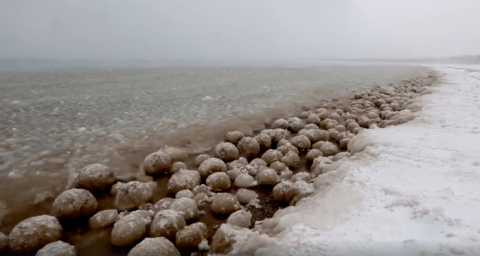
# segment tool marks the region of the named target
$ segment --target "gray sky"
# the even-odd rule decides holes
[[[340,0],[293,0],[289,1],[277,0],[264,1],[256,0],[168,0],[130,0],[83,0],[79,1],[53,0],[0,0],[0,57],[108,59],[236,59],[343,58],[386,58],[435,57],[465,54],[480,54],[480,0],[360,0],[356,1]]]

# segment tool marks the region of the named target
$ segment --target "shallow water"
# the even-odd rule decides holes
[[[140,163],[146,155],[166,144],[185,147],[192,155],[211,151],[211,147],[221,140],[227,131],[237,129],[249,134],[262,129],[276,117],[297,113],[301,106],[315,106],[323,99],[348,95],[354,90],[360,91],[378,85],[387,85],[409,77],[421,71],[419,67],[405,66],[329,66],[294,68],[272,67],[244,67],[174,67],[131,69],[93,69],[33,72],[0,72],[0,79],[0,225],[0,231],[8,234],[15,224],[28,217],[49,212],[54,197],[70,186],[75,173],[88,164],[99,162],[113,168],[117,174],[137,173]],[[105,201],[100,208],[110,205]]]

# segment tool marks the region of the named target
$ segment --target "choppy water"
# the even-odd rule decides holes
[[[155,68],[148,66],[132,68],[105,65],[101,68],[85,65],[89,68],[56,69],[51,67],[42,70],[31,68],[27,71],[11,68],[16,71],[0,71],[0,230],[7,233],[19,220],[49,210],[52,198],[69,186],[72,175],[88,164],[99,162],[111,167],[119,174],[134,173],[145,156],[165,144],[184,146],[192,153],[206,152],[230,130],[239,129],[247,133],[261,129],[275,118],[298,112],[301,106],[315,106],[323,99],[346,96],[354,90],[360,91],[378,85],[387,85],[421,72],[421,68],[410,66],[341,64],[316,66],[311,63],[300,65],[294,63],[288,67],[284,65],[271,66],[264,64],[255,67],[244,65],[186,67],[178,65]]]

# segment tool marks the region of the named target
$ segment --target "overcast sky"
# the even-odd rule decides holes
[[[386,58],[437,57],[464,54],[480,54],[480,0],[380,0],[376,1],[362,0],[355,1],[341,0],[273,0],[267,1],[251,0],[168,0],[104,0],[57,0],[0,0],[0,57],[54,58],[109,59],[234,59],[347,58]]]

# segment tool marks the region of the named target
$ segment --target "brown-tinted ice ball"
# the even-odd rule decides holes
[[[206,160],[210,158],[211,158],[211,156],[207,154],[202,154],[198,155],[195,159],[195,166],[197,166],[197,167],[201,165],[201,163],[202,163]]]
[[[15,253],[26,252],[40,248],[50,243],[58,240],[62,238],[63,227],[55,217],[47,215],[38,215],[40,216],[31,217],[20,222],[13,228],[9,235],[8,242],[9,250]]]
[[[385,115],[385,119],[391,119],[396,115],[398,114],[395,112],[389,112]]]
[[[318,141],[328,141],[330,139],[329,134],[327,131],[323,130],[317,130],[319,135]]]
[[[181,197],[183,198],[175,199],[170,206],[170,210],[171,209],[175,210],[180,213],[187,222],[194,220],[198,217],[199,213],[198,210],[198,206],[195,200],[190,198],[185,197]]]
[[[164,237],[156,237],[152,238],[146,238],[141,242],[131,249],[127,256],[148,256],[152,255],[159,256],[179,256],[181,255],[177,248],[175,247],[173,243]]]
[[[357,122],[355,120],[357,119],[348,119],[346,120],[345,120],[344,124],[346,128],[348,124],[352,122]]]
[[[318,125],[311,123],[312,124],[308,124],[303,128],[306,130],[314,129],[316,130],[320,129]]]
[[[234,181],[237,177],[243,173],[247,173],[248,172],[246,168],[242,167],[241,169],[237,169],[229,170],[225,173],[230,177],[231,181]]]
[[[211,207],[212,212],[216,214],[229,214],[237,210],[239,206],[239,201],[238,203],[237,197],[229,193],[217,193],[213,198],[212,202]]]
[[[275,201],[290,203],[295,196],[297,195],[297,191],[295,187],[294,188],[294,184],[288,181],[283,181],[275,186],[273,189],[273,196]]]
[[[0,252],[4,250],[4,249],[8,247],[8,237],[4,234],[0,232]]]
[[[356,128],[352,131],[353,134],[357,134],[362,130],[364,129],[362,127],[358,127]]]
[[[312,114],[309,115],[306,121],[307,124],[312,123],[317,125],[320,124],[321,119],[320,118],[317,114],[312,113]]]
[[[271,148],[272,140],[272,139],[269,135],[264,133],[261,133],[254,137],[257,141],[259,145],[261,150],[267,150]]]
[[[142,238],[146,232],[146,224],[141,217],[134,214],[130,214],[123,217],[118,220],[114,225],[111,235],[111,243],[116,246],[120,247],[133,245],[134,243]]]
[[[212,173],[217,172],[225,172],[227,171],[227,167],[225,163],[225,162],[220,159],[216,158],[210,158],[206,160],[199,166],[198,171],[203,179],[204,178],[205,178]]]
[[[109,188],[113,185],[115,181],[115,177],[114,173],[111,169],[104,165],[96,163],[96,164],[89,165],[83,168],[79,173],[77,180],[77,187],[85,189],[91,191],[103,190],[104,189]]]
[[[276,171],[270,168],[265,168],[257,174],[256,179],[258,185],[263,186],[273,186],[277,184],[279,179],[278,175],[277,175]]]
[[[157,212],[161,210],[169,209],[171,205],[175,199],[174,199],[170,197],[166,197],[159,200],[154,204],[153,203],[152,210],[155,212]]]
[[[366,116],[370,119],[375,119],[380,118],[379,114],[377,112],[373,111],[369,111]]]
[[[248,160],[246,158],[242,157],[241,156],[238,160],[238,162],[244,166],[248,165]]]
[[[323,154],[325,156],[331,156],[337,154],[339,151],[337,147],[337,146],[332,143],[328,142],[326,142],[321,146],[320,150]]]
[[[206,180],[206,184],[215,192],[222,191],[229,189],[231,185],[231,180],[229,176],[226,173],[222,172],[217,172],[209,175]]]
[[[315,158],[312,165],[310,169],[311,169],[312,174],[316,174],[313,176],[318,176],[318,175],[323,173],[323,169],[326,165],[330,165],[333,164],[333,161],[326,157],[318,157],[316,158]]]
[[[186,150],[184,149],[171,147],[167,147],[161,150],[161,152],[163,152],[169,155],[171,160],[171,162],[183,162],[187,160],[188,158],[188,154]]]
[[[260,145],[256,139],[249,137],[244,137],[238,142],[237,146],[241,156],[248,158],[256,157],[260,152]]]
[[[150,175],[169,172],[168,171],[170,170],[172,161],[169,155],[163,152],[154,152],[146,157],[143,162],[143,168],[145,172],[145,174]]]
[[[244,137],[244,134],[239,131],[231,131],[226,134],[225,139],[226,141],[231,143],[235,145]]]
[[[278,141],[276,147],[277,145],[277,148],[285,145],[286,144],[290,144],[290,141],[286,139],[280,139],[282,140]]]
[[[349,132],[340,132],[337,134],[336,141],[339,143],[342,139],[351,137],[349,136]]]
[[[242,210],[238,210],[230,215],[227,220],[227,223],[237,226],[245,228],[248,228],[251,224],[252,214],[248,211]]]
[[[342,117],[346,120],[351,119],[356,120],[357,116],[355,114],[351,113],[345,113]]]
[[[203,207],[210,204],[212,200],[213,196],[209,196],[205,193],[198,193],[194,198],[194,199],[199,207]],[[204,212],[200,212],[201,214]]]
[[[275,120],[272,124],[272,129],[276,129],[278,128],[283,129],[287,129],[289,128],[289,124],[288,121],[282,118]]]
[[[311,164],[315,158],[320,157],[318,156],[323,156],[323,153],[318,149],[312,149],[307,153],[306,158],[307,164]]]
[[[223,160],[227,162],[235,160],[239,158],[239,151],[235,145],[229,142],[219,143],[215,148],[215,153],[218,158]]]
[[[37,252],[34,256],[76,256],[77,254],[76,250],[74,246],[62,241],[58,241],[50,243],[49,243],[39,250]]]
[[[357,118],[357,123],[358,123],[360,127],[364,128],[368,128],[372,122],[372,120],[365,116],[361,116]]]
[[[297,117],[293,116],[291,117],[290,117],[286,120],[290,123],[294,122],[292,121],[300,120],[301,122],[301,119]]]
[[[250,174],[246,173],[242,173],[235,178],[234,184],[236,187],[243,188],[247,188],[252,187],[256,185],[255,179]]]
[[[309,139],[304,135],[299,135],[294,137],[290,140],[290,141],[292,145],[299,149],[301,151],[305,151],[311,148],[311,143]]]
[[[332,140],[338,140],[338,138],[339,132],[335,129],[331,128],[333,129],[330,129],[328,130],[329,136]]]
[[[132,182],[124,183],[118,182],[113,186],[111,190],[111,194],[115,196],[114,201],[115,208],[120,211],[129,210],[137,207],[142,204],[146,203],[150,200],[153,195],[153,188],[146,183],[141,182],[137,181],[130,181]]]
[[[171,174],[174,174],[181,170],[183,170],[187,168],[185,163],[181,162],[173,162],[170,171]]]
[[[312,149],[316,149],[320,150],[321,146],[322,146],[327,142],[325,141],[319,141],[317,142],[312,145]]]
[[[248,161],[245,163],[238,160],[237,160],[227,163],[227,170],[231,170],[242,169],[248,164]]]
[[[291,170],[287,168],[288,169],[286,169],[280,173],[280,180],[289,180],[293,175],[293,174],[292,170]]]
[[[307,118],[309,117],[307,116],[309,116],[311,112],[309,111],[302,111],[299,116],[299,117],[304,119]]]
[[[284,155],[290,151],[296,154],[299,154],[299,150],[289,142],[277,148],[276,150],[282,153],[282,155]]]
[[[279,161],[277,161],[273,163],[270,166],[270,168],[274,169],[277,173],[278,174],[279,174],[287,168],[287,166],[283,163]]]
[[[257,158],[253,159],[250,163],[250,165],[261,166],[267,166],[267,164],[263,159],[259,158]]]
[[[348,138],[343,138],[341,141],[340,139],[339,146],[342,150],[343,149],[347,149],[348,147],[348,143],[350,142],[350,138],[346,137]]]
[[[289,139],[289,138],[291,134],[288,130],[277,128],[278,129],[274,129],[272,133],[272,142],[277,143],[282,139]]]
[[[160,237],[162,236],[170,240],[174,238],[177,232],[182,229],[186,226],[186,222],[182,214],[175,210],[169,209],[165,209],[167,210],[162,210],[158,211],[154,217],[150,226],[150,236],[155,237]]]
[[[293,175],[294,174],[293,171],[287,168],[285,170],[281,172],[279,176],[280,180],[289,180]]]
[[[326,130],[334,128],[339,124],[338,121],[332,119],[326,118],[328,119],[323,120],[320,125],[323,129],[328,129]]]
[[[247,173],[252,176],[256,176],[260,168],[260,167],[264,167],[262,166],[261,166],[254,164],[250,164],[248,165],[247,165],[245,169],[246,169]]]
[[[354,129],[360,127],[359,124],[354,121],[355,122],[352,122],[348,123],[346,128],[347,128],[348,131],[353,132]]]
[[[298,172],[291,177],[290,181],[293,183],[294,183],[301,180],[307,182],[310,180],[310,173],[306,172]]]
[[[233,246],[236,242],[235,235],[236,234],[231,231],[234,230],[234,232],[239,232],[240,227],[233,226],[233,225],[223,223],[220,227],[215,233],[215,234],[212,239],[209,250],[210,253],[216,255],[221,254],[225,255],[229,253],[233,250]]]
[[[324,120],[329,117],[329,112],[326,110],[323,111],[318,113],[319,118],[322,120]]]
[[[114,224],[118,217],[118,211],[115,209],[109,209],[107,210],[99,211],[89,219],[89,225],[91,229],[100,229],[111,225]]]
[[[170,194],[175,194],[181,190],[190,189],[190,190],[201,183],[201,179],[200,175],[197,171],[191,170],[180,170],[180,171],[172,175],[169,180],[167,184],[167,192]]]
[[[65,218],[76,218],[82,216],[87,216],[95,213],[97,209],[98,204],[96,199],[88,190],[82,189],[71,189],[63,192],[55,199],[52,208],[55,216],[60,219]]]
[[[179,199],[185,197],[193,199],[195,195],[193,193],[191,190],[185,189],[186,190],[181,190],[176,193],[175,195],[175,199]]]
[[[344,113],[343,107],[344,108],[348,110],[347,108],[349,108],[348,106],[344,107],[343,106],[339,106],[339,108],[335,110],[336,114],[339,114],[337,115],[342,116]],[[336,120],[339,121],[340,123],[340,120]]]
[[[296,119],[294,120],[289,124],[289,128],[292,132],[296,133],[301,130],[305,127],[305,123],[301,120],[300,119]]]
[[[333,129],[335,129],[339,132],[346,132],[346,127],[342,125],[338,125]]]
[[[249,189],[242,188],[237,191],[236,196],[239,202],[243,204],[247,204],[254,200],[258,198],[258,194],[254,191]]]
[[[281,158],[281,162],[291,169],[298,169],[300,164],[300,160],[298,155],[291,151],[290,151]]]
[[[199,194],[200,193],[204,193],[209,194],[211,189],[211,188],[204,184],[202,184],[197,186],[192,190],[195,195]]]
[[[176,233],[175,243],[178,249],[187,249],[196,248],[203,240],[208,238],[208,229],[205,224],[201,222],[197,222],[187,226],[181,230]]]
[[[299,135],[303,135],[305,136],[309,139],[310,143],[314,143],[321,140],[328,140],[328,134],[323,133],[325,132],[325,131],[317,129],[307,129],[309,130],[304,129],[299,132]]]
[[[269,149],[263,154],[261,158],[269,165],[272,163],[276,161],[280,161],[283,156],[283,154],[282,153],[278,151],[273,149]]]
[[[336,122],[341,122],[342,118],[341,117],[338,113],[331,113],[329,117],[329,118],[338,121]]]

